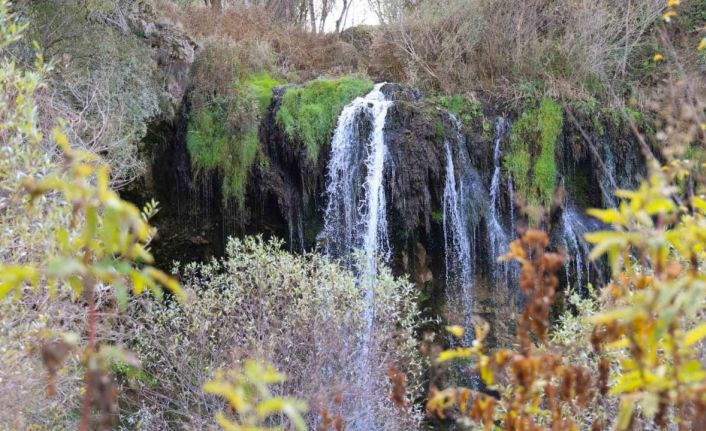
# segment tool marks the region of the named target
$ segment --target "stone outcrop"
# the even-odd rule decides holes
[[[132,3],[127,15],[127,24],[132,32],[142,37],[153,50],[153,58],[164,75],[165,89],[170,98],[171,105],[176,108],[181,104],[189,85],[189,76],[191,67],[195,59],[195,54],[198,46],[184,31],[172,24],[160,21],[154,11],[150,2],[140,0]]]

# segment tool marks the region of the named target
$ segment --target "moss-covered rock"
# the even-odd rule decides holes
[[[518,194],[526,198],[530,205],[550,205],[553,196],[557,180],[557,169],[555,157],[556,144],[561,132],[563,121],[563,111],[560,105],[549,98],[544,98],[538,106],[528,110],[514,123],[510,139],[510,150],[506,156],[504,162],[505,169],[511,174],[516,185]]]
[[[320,154],[321,148],[329,142],[338,117],[345,106],[347,104],[357,97],[362,96],[372,90],[373,85],[372,81],[351,77],[346,77],[336,80],[326,80],[322,79],[309,82],[301,87],[287,90],[282,99],[281,105],[276,117],[277,122],[291,139],[299,141],[306,147],[309,157],[313,162],[317,162]]]
[[[248,175],[260,151],[258,131],[260,120],[270,103],[273,87],[283,84],[264,71],[234,80],[229,87],[226,94],[213,96],[204,103],[200,103],[189,116],[187,132],[187,146],[193,167],[198,172],[217,170],[223,177],[222,191],[225,199],[234,198],[239,206],[243,206]]]

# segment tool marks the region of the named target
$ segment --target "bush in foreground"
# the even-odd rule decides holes
[[[144,318],[128,320],[137,323],[126,328],[132,346],[143,362],[143,370],[131,379],[134,391],[123,401],[133,413],[123,418],[126,426],[141,422],[144,429],[207,429],[213,422],[213,415],[224,408],[223,401],[202,393],[201,388],[217,369],[237,367],[246,357],[269,362],[289,377],[280,388],[282,394],[307,400],[312,408],[307,420],[313,429],[326,417],[340,417],[346,422],[353,422],[360,412],[370,412],[379,430],[412,429],[418,417],[411,408],[399,410],[388,397],[391,387],[387,377],[388,369],[395,368],[406,373],[409,399],[418,389],[421,364],[416,352],[414,330],[418,315],[411,283],[393,278],[388,270],[383,270],[375,282],[374,333],[369,348],[369,361],[362,363],[360,337],[366,326],[363,310],[364,302],[355,276],[320,255],[295,256],[283,251],[279,241],[266,242],[251,238],[243,241],[231,240],[226,258],[206,264],[191,264],[178,269],[185,287],[194,291],[193,300],[185,304],[136,300],[131,305],[131,313]]]

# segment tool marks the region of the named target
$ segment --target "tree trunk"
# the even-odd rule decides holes
[[[221,13],[222,11],[222,0],[211,0],[211,2],[212,10],[216,13]]]
[[[316,18],[316,12],[314,6],[314,2],[313,0],[309,0],[308,5],[310,19],[311,25],[311,31],[314,33],[318,32],[317,31]]]
[[[336,33],[338,33],[343,30],[342,26],[344,25],[347,17],[348,9],[351,3],[351,1],[347,0],[343,0],[343,3],[341,13],[337,21],[336,22]]]

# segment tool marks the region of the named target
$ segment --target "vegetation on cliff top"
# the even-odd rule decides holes
[[[192,163],[198,174],[207,174],[216,170],[223,178],[223,199],[234,198],[239,208],[243,206],[248,175],[257,158],[260,148],[258,131],[261,119],[269,105],[273,87],[283,84],[265,71],[252,72],[238,63],[239,47],[223,42],[211,42],[205,46],[197,58],[193,73],[194,89],[191,94],[192,108],[189,116],[187,134],[187,146]]]
[[[337,119],[346,104],[372,90],[374,84],[369,80],[352,77],[344,77],[336,80],[321,79],[312,81],[299,88],[288,89],[283,96],[281,106],[276,115],[277,121],[291,139],[299,141],[304,144],[310,158],[314,163],[318,161],[321,149],[330,142]]]

